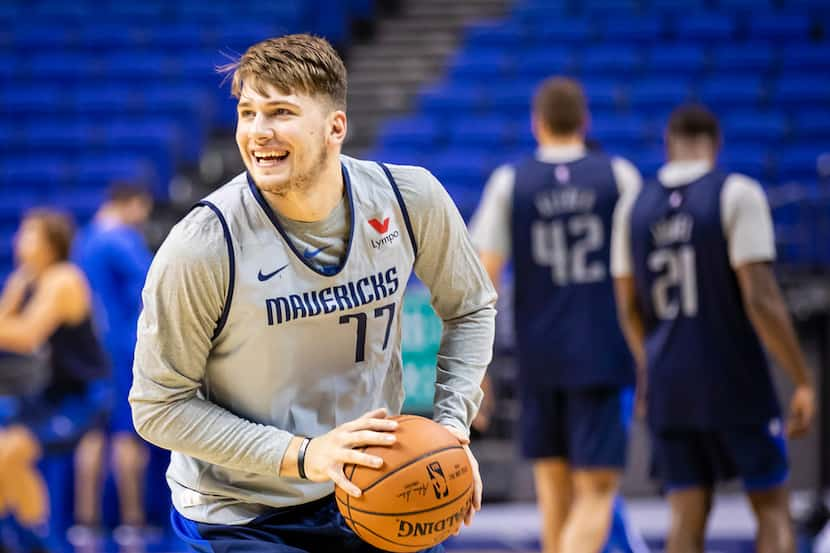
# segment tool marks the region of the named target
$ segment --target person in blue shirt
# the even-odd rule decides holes
[[[16,269],[8,279],[0,296],[0,347],[7,363],[14,354],[25,360],[28,356],[48,355],[50,372],[42,388],[22,392],[15,397],[15,408],[0,424],[0,519],[10,513],[21,526],[20,541],[26,551],[44,551],[50,546],[49,525],[49,491],[36,463],[44,454],[70,452],[84,433],[104,422],[105,406],[95,400],[91,392],[91,382],[106,376],[110,365],[93,329],[91,292],[87,281],[80,269],[68,260],[73,231],[71,220],[60,212],[38,208],[26,214],[15,237]]]
[[[512,259],[514,276],[514,322],[518,356],[518,389],[521,407],[519,426],[522,455],[532,461],[542,524],[543,553],[597,552],[603,550],[642,551],[645,547],[632,531],[627,533],[617,495],[621,473],[625,465],[628,435],[627,400],[634,382],[633,363],[617,320],[610,270],[610,238],[615,205],[636,195],[640,185],[640,174],[628,161],[590,150],[585,143],[590,113],[580,84],[558,76],[544,82],[535,96],[532,116],[534,134],[539,146],[534,156],[496,169],[486,186],[482,202],[471,223],[471,237],[494,284],[498,287],[503,268]]]
[[[116,183],[109,189],[107,200],[102,204],[90,224],[80,232],[73,249],[73,258],[86,274],[92,286],[96,317],[100,327],[103,343],[113,362],[112,381],[113,402],[109,429],[112,436],[112,464],[119,498],[122,527],[116,531],[116,539],[129,539],[146,523],[143,502],[144,476],[148,459],[148,448],[135,432],[127,398],[132,380],[133,351],[135,347],[137,322],[141,307],[141,291],[152,257],[141,231],[141,226],[147,221],[153,206],[152,196],[144,187],[127,183]],[[76,494],[76,520],[78,524],[70,533],[72,542],[82,542],[90,537],[84,530],[93,530],[100,524],[102,468],[106,439],[104,432],[96,431],[84,436],[77,453],[78,484]]]
[[[614,276],[622,327],[636,359],[639,370],[639,411],[646,413],[652,439],[654,471],[667,495],[673,516],[666,547],[669,553],[702,552],[706,523],[717,482],[740,477],[758,521],[757,551],[787,553],[796,551],[786,488],[788,468],[785,438],[805,434],[815,412],[815,395],[811,377],[771,267],[775,257],[774,233],[769,207],[760,184],[744,175],[717,170],[716,160],[721,141],[718,120],[702,106],[691,105],[679,107],[671,116],[666,134],[668,163],[659,170],[656,181],[645,184],[634,202],[620,207],[614,231]],[[787,422],[782,421],[764,347],[796,383]]]

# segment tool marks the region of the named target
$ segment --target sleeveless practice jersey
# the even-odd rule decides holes
[[[780,414],[764,351],[744,309],[737,279],[729,259],[729,248],[723,227],[721,199],[726,175],[715,170],[686,185],[669,187],[655,181],[644,186],[633,207],[630,218],[631,257],[638,300],[644,315],[648,372],[648,419],[654,428],[688,428],[709,429],[729,425],[769,421]]]
[[[521,383],[526,386],[542,386],[572,389],[601,386],[627,386],[633,384],[634,376],[630,354],[618,324],[609,265],[612,218],[619,193],[610,158],[593,153],[569,163],[547,163],[529,158],[516,166],[512,213],[512,245],[515,279],[514,321],[518,346]]]

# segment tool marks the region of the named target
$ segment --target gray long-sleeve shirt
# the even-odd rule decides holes
[[[222,212],[235,212],[228,222],[235,259],[233,266],[221,220],[208,208],[197,208],[174,227],[153,262],[143,294],[144,310],[139,322],[131,402],[137,430],[146,439],[174,452],[168,476],[175,507],[192,520],[216,523],[242,523],[258,515],[266,507],[303,503],[331,492],[331,483],[318,484],[279,477],[280,462],[293,434],[318,435],[377,406],[399,411],[403,396],[400,374],[400,315],[388,318],[389,347],[381,345],[385,312],[368,321],[382,334],[365,350],[382,361],[369,368],[354,369],[354,325],[335,325],[324,332],[330,343],[315,348],[312,325],[299,342],[279,319],[294,317],[293,323],[314,324],[312,302],[280,311],[282,296],[266,299],[268,321],[277,325],[267,327],[261,302],[245,303],[260,286],[288,283],[301,293],[308,282],[329,282],[375,290],[361,274],[363,258],[379,259],[381,264],[397,258],[399,278],[390,279],[386,269],[388,301],[404,290],[407,262],[431,291],[433,306],[444,323],[436,376],[434,420],[467,431],[481,400],[480,383],[492,352],[496,295],[472,247],[461,217],[441,184],[423,168],[390,166],[407,214],[394,199],[391,186],[377,165],[342,157],[350,182],[346,199],[325,221],[304,224],[279,218],[280,232],[269,218],[269,211],[242,174],[212,196]],[[261,333],[265,340],[290,339],[277,348],[279,355],[245,354]],[[223,329],[213,338],[233,281],[233,306]],[[317,355],[320,374],[313,374],[298,359]],[[414,246],[395,254],[410,234],[404,223],[408,213]],[[332,352],[348,350],[350,365],[342,365]],[[327,268],[345,263],[339,275],[326,275]],[[284,265],[269,284],[262,278]],[[293,255],[285,239],[293,242]],[[245,367],[231,361],[243,359]]]

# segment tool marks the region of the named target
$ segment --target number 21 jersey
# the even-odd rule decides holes
[[[668,187],[656,181],[646,184],[633,205],[630,222],[632,263],[638,300],[644,316],[648,373],[648,416],[653,429],[682,428],[711,429],[724,426],[763,423],[777,416],[779,411],[764,351],[744,309],[736,275],[729,260],[729,246],[723,224],[721,198],[727,175],[716,170],[682,186]]]

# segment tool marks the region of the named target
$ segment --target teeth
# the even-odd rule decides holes
[[[258,159],[273,159],[285,156],[288,153],[285,151],[271,151],[265,152],[259,151],[261,152],[254,152],[254,156]]]

